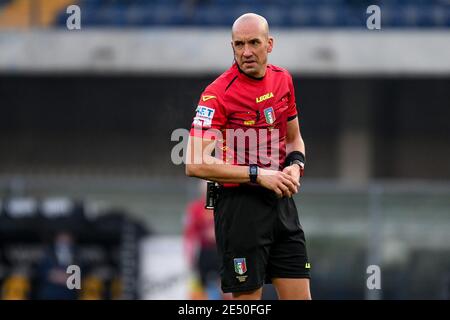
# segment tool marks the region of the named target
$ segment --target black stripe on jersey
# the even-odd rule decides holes
[[[297,116],[298,115],[293,115],[295,116],[288,117],[287,121],[290,121],[296,118]]]
[[[239,76],[236,75],[227,86],[225,90],[226,92],[228,89],[237,78]]]

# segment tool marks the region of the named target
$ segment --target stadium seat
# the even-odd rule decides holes
[[[276,2],[269,0],[202,0],[194,1],[172,0],[137,0],[133,1],[125,0],[104,1],[94,0],[80,0],[78,4],[82,9],[82,24],[86,27],[127,27],[187,26],[222,27],[229,26],[238,16],[246,12],[255,12],[266,16],[273,27],[342,27],[365,28],[367,16],[366,10],[368,5],[373,4],[369,1],[343,0],[281,0]],[[385,3],[375,2],[382,8],[382,23],[384,27],[405,28],[423,27],[430,28],[450,27],[450,3],[445,0],[393,0]],[[62,11],[57,14],[54,24],[58,26],[65,26],[67,17],[66,11]],[[9,2],[5,0],[0,0],[0,6]]]

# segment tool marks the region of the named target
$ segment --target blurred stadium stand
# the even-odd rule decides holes
[[[126,272],[126,267],[131,261],[122,261],[122,255],[131,250],[135,250],[135,266],[139,265],[139,257],[137,248],[139,239],[150,234],[148,230],[130,217],[128,213],[123,211],[112,211],[102,212],[97,216],[89,216],[85,210],[83,203],[66,198],[55,198],[37,199],[29,197],[12,197],[3,199],[0,214],[0,299],[40,299],[40,289],[43,285],[40,270],[49,245],[51,245],[54,236],[65,231],[75,238],[76,265],[82,266],[82,290],[74,292],[74,298],[83,299],[132,299],[138,297],[138,289],[134,279],[129,279],[130,272]],[[131,227],[134,243],[126,247]],[[133,270],[130,275],[138,275],[137,270]],[[128,230],[124,230],[124,225],[129,225]]]
[[[201,90],[233,61],[229,41],[231,23],[241,12],[254,11],[267,17],[275,35],[275,47],[270,61],[288,68],[293,74],[308,156],[307,173],[296,199],[308,240],[313,272],[312,292],[315,299],[448,299],[450,295],[450,161],[449,135],[450,129],[450,46],[450,2],[446,0],[393,0],[389,1],[301,0],[264,1],[98,0],[72,1],[81,7],[82,30],[71,32],[66,29],[66,1],[0,0],[0,269],[0,285],[12,297],[36,297],[36,265],[51,230],[72,227],[80,244],[82,260],[97,270],[86,278],[84,298],[98,298],[102,288],[109,288],[100,298],[180,298],[178,287],[186,276],[180,256],[180,238],[186,202],[195,197],[195,180],[184,177],[184,168],[171,163],[172,131],[179,128],[189,128]],[[368,264],[380,264],[382,272],[382,292],[375,296],[365,288]],[[382,10],[382,32],[366,30],[366,6],[379,3]],[[56,217],[58,211],[43,216],[46,200],[68,198],[55,207],[73,204],[70,218]],[[138,263],[154,273],[143,275],[133,269]],[[120,281],[115,276],[123,273],[131,276]],[[120,254],[125,247],[132,251]]]
[[[1,0],[0,5],[0,10],[9,11],[9,20],[1,22],[6,17],[0,14],[0,26],[10,25],[21,26],[32,25],[47,26],[51,25],[65,27],[67,18],[65,8],[70,4],[77,4],[83,9],[83,23],[85,27],[115,27],[184,26],[221,27],[231,25],[236,17],[246,12],[257,12],[268,18],[271,22],[272,27],[281,27],[294,28],[298,27],[319,28],[329,28],[342,27],[361,28],[365,26],[367,6],[375,4],[382,8],[382,24],[386,27],[412,28],[416,27],[437,28],[450,26],[450,4],[448,0],[391,0],[387,1],[373,0],[265,0],[261,1],[253,0],[90,0],[69,1],[65,0]],[[35,12],[27,19],[23,12],[33,12],[33,7]]]
[[[131,2],[126,0],[105,1],[97,0],[83,0],[78,3],[87,11],[85,23],[89,26],[114,26],[118,27],[131,26],[230,26],[236,17],[246,12],[257,12],[270,20],[273,27],[360,27],[365,25],[366,16],[365,9],[372,4],[377,4],[381,6],[383,13],[382,23],[386,26],[405,27],[441,27],[450,26],[450,9],[448,0],[398,0],[394,1],[342,0],[286,0],[276,1],[266,0],[262,1],[252,0],[203,0],[135,1]],[[57,24],[65,26],[65,16],[61,14],[57,20]]]

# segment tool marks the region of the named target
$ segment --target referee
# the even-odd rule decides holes
[[[251,13],[247,13],[239,17],[232,26],[232,47],[234,54],[234,64],[207,87],[201,95],[191,129],[186,162],[186,175],[216,182],[219,186],[217,191],[218,195],[214,210],[216,241],[220,257],[221,286],[224,293],[231,292],[234,299],[261,299],[263,283],[274,283],[279,299],[311,299],[309,284],[310,273],[304,234],[292,195],[298,192],[305,162],[305,147],[300,131],[292,77],[286,70],[268,63],[267,59],[273,48],[274,40],[269,34],[269,25],[264,17]]]

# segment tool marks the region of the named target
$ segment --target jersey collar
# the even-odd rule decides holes
[[[268,69],[268,65],[266,71],[266,72],[264,76],[259,78],[255,77],[252,76],[247,74],[243,71],[240,68],[236,62],[236,66],[240,74],[240,75],[244,76],[242,78],[255,81],[261,81],[265,79],[267,75]]]

